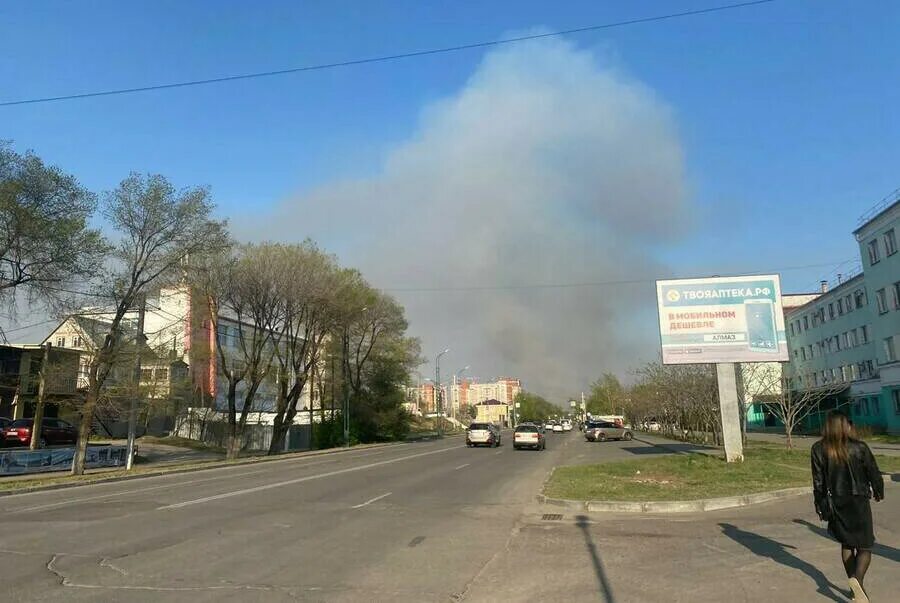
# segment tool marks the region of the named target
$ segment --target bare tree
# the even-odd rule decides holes
[[[783,377],[781,371],[768,371],[760,374],[757,380],[757,392],[756,399],[763,404],[783,423],[785,432],[787,448],[792,449],[794,444],[792,439],[795,429],[811,414],[819,408],[822,402],[840,395],[848,387],[846,383],[829,383],[807,389],[796,389],[789,378]]]
[[[226,455],[228,459],[238,458],[243,444],[243,435],[249,414],[253,409],[256,396],[261,386],[270,375],[274,360],[281,345],[283,302],[279,287],[282,276],[279,249],[275,245],[245,246],[238,249],[236,255],[226,259],[208,273],[205,289],[208,305],[210,326],[215,338],[215,352],[219,370],[227,382],[226,391],[227,417]],[[242,404],[238,410],[238,396]]]
[[[126,319],[140,297],[176,274],[187,257],[220,252],[227,245],[227,238],[224,223],[210,219],[213,207],[206,189],[199,188],[177,191],[163,176],[131,174],[113,191],[106,195],[103,206],[103,215],[120,236],[108,265],[99,277],[96,295],[111,304],[97,348],[91,357],[88,373],[88,386],[84,403],[72,473],[78,475],[83,474],[87,447],[96,408],[105,384],[122,353],[132,340],[126,336],[128,329]]]
[[[309,240],[300,245],[281,246],[283,272],[280,291],[283,306],[282,323],[282,345],[276,352],[276,362],[280,375],[276,400],[273,435],[268,454],[275,454],[282,451],[285,436],[300,409],[299,404],[303,391],[319,371],[323,349],[339,318],[341,299],[346,293],[347,283],[334,258],[323,253]],[[313,426],[314,387],[310,387],[309,415],[311,431]],[[318,377],[319,385],[322,390],[322,378]]]

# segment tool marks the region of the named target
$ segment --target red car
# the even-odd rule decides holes
[[[41,439],[40,443],[41,447],[57,444],[76,444],[78,432],[74,426],[62,420],[53,418],[44,418],[42,422]],[[10,425],[2,429],[3,443],[8,446],[29,446],[31,439],[31,434],[34,421],[30,418],[14,420]]]

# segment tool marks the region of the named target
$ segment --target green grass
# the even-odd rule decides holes
[[[546,485],[544,493],[549,497],[576,500],[643,501],[689,500],[747,494],[810,485],[809,451],[789,451],[780,446],[754,447],[746,449],[745,462],[738,464],[726,464],[722,458],[705,454],[681,454],[612,463],[576,466],[566,466],[557,468]],[[900,458],[877,456],[879,467],[886,472],[900,472]]]
[[[872,442],[894,444],[900,444],[900,436],[896,435],[879,434],[877,435],[869,435],[863,439],[868,442]]]

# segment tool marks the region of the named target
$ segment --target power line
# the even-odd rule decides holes
[[[527,284],[495,285],[451,286],[417,287],[389,287],[379,289],[386,292],[430,292],[463,291],[516,290],[566,288],[581,288],[653,283],[657,280],[675,278],[694,278],[689,276],[684,277],[664,276],[658,279],[654,278],[595,281],[590,282]],[[763,271],[754,271],[723,275],[724,276],[751,276],[757,274],[786,272],[790,271],[834,266],[835,262],[776,268]]]
[[[538,34],[526,35],[494,40],[388,55],[268,71],[218,77],[205,79],[83,93],[0,102],[0,106],[8,106],[32,104],[154,91],[235,81],[346,67],[464,51],[472,49],[493,47],[526,41],[601,30],[699,15],[771,3],[777,0],[753,0],[744,2],[627,20]]]

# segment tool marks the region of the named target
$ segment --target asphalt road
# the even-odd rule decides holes
[[[749,529],[730,515],[690,518],[606,517],[599,519],[568,515],[547,521],[533,499],[554,465],[632,458],[669,452],[651,445],[653,440],[588,444],[576,433],[548,435],[548,451],[513,451],[508,432],[500,449],[469,449],[457,438],[204,471],[0,498],[0,583],[4,601],[605,601],[718,601],[669,590],[672,584],[693,584],[694,593],[703,591],[704,576],[684,575],[683,569],[713,562],[719,582],[734,569],[715,566],[715,559],[732,559],[722,551],[737,548],[741,564],[764,548],[751,538],[752,547],[738,542],[713,520]],[[775,519],[822,546],[822,536],[784,516],[778,507]],[[787,600],[815,600],[816,590],[799,581],[792,586],[811,596]],[[660,576],[668,576],[663,587],[656,586]],[[680,542],[691,546],[679,553]]]

